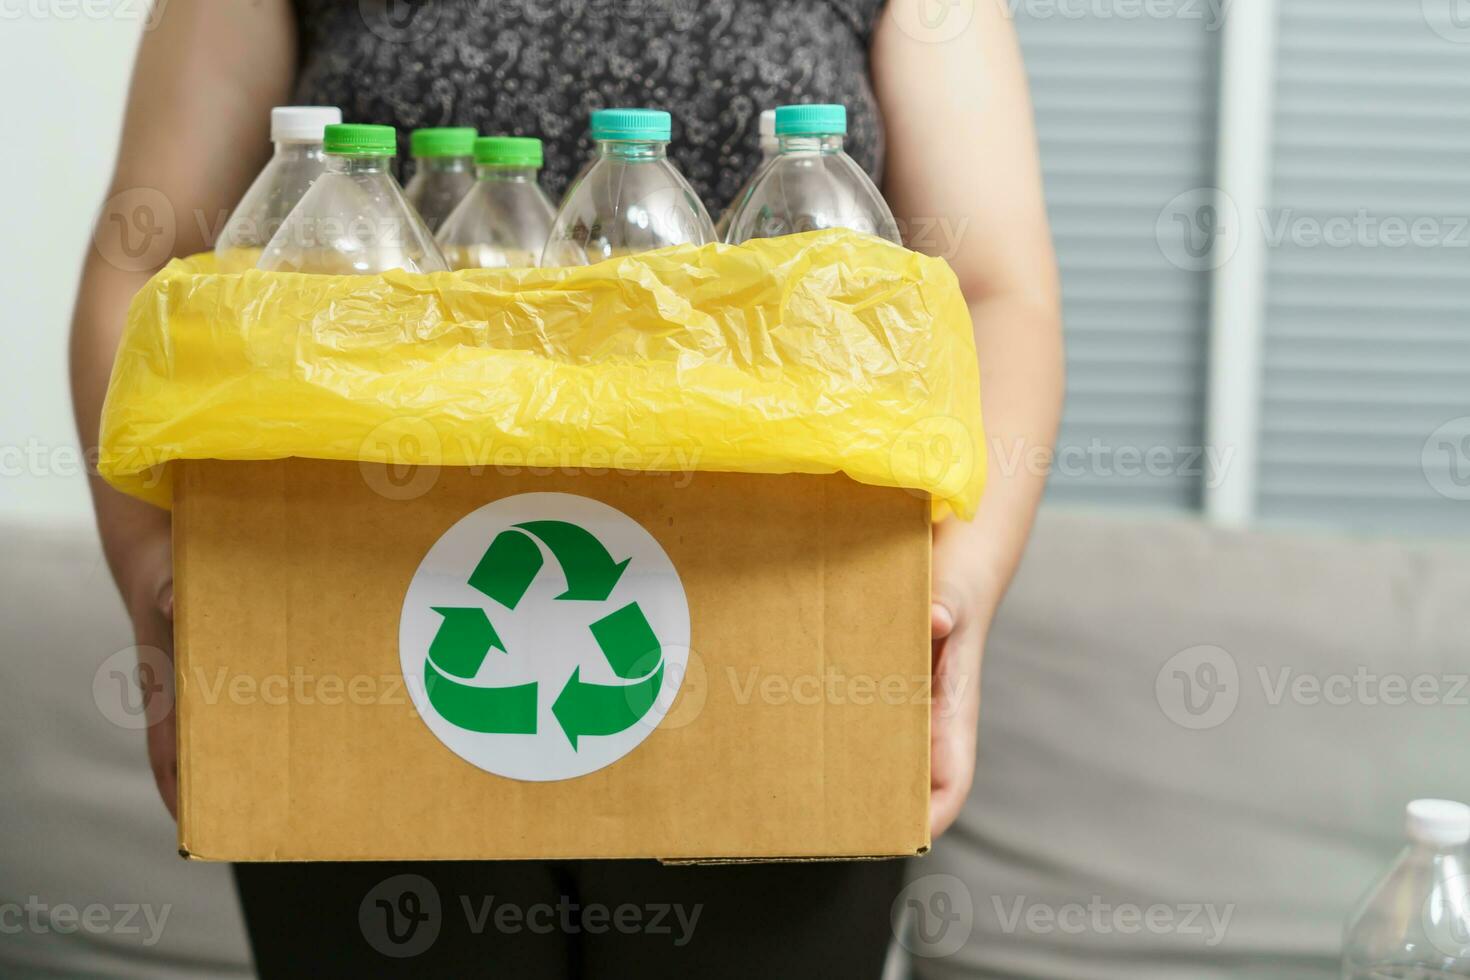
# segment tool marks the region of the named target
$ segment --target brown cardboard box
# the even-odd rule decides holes
[[[390,484],[357,463],[291,459],[266,462],[187,461],[176,464],[175,547],[181,851],[190,857],[220,860],[458,859],[649,857],[673,860],[897,856],[927,850],[930,506],[927,497],[830,475],[502,473],[449,468]],[[417,568],[450,528],[488,502],[548,491],[594,499],[634,519],[668,556],[687,597],[688,667],[663,720],[622,758],[577,778],[530,781],[493,774],[453,752],[416,712],[399,644]],[[573,739],[553,727],[543,685],[535,735],[467,734],[468,740],[535,739],[568,759],[596,751],[599,735]],[[589,616],[598,605],[560,594],[547,617]],[[486,654],[499,671],[532,655],[508,642]],[[547,558],[540,574],[573,593],[571,573]],[[509,642],[508,613],[485,598],[488,618]],[[636,557],[615,589],[641,587]]]

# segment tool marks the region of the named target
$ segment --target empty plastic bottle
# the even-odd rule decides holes
[[[395,269],[417,272],[446,271],[447,267],[426,225],[406,199],[390,168],[396,152],[396,133],[392,126],[343,124],[327,126],[323,143],[328,164],[268,244],[257,267],[261,269],[324,274],[369,274]]]
[[[761,153],[761,159],[751,175],[723,212],[716,226],[717,240],[725,240],[735,204],[741,201],[749,190],[762,169],[778,153],[779,145],[775,133],[775,109],[762,110],[759,119],[759,146]]]
[[[595,158],[569,189],[558,212],[541,261],[542,266],[584,265],[608,258],[680,244],[704,244],[715,241],[714,229],[702,202],[665,153],[672,132],[669,113],[650,109],[609,109],[592,112],[590,133],[597,145]]]
[[[840,105],[783,105],[776,110],[775,127],[778,144],[778,154],[758,172],[744,196],[735,203],[725,241],[732,243],[828,228],[847,228],[870,234],[901,244],[901,237],[891,211],[871,179],[842,149],[846,128],[846,109]]]
[[[273,108],[271,112],[271,139],[275,147],[273,155],[232,212],[215,245],[217,268],[222,272],[239,272],[256,267],[263,249],[324,168],[323,137],[324,127],[341,122],[341,112],[336,107],[293,106]]]
[[[533,138],[496,136],[478,138],[473,145],[477,174],[476,184],[445,220],[435,237],[451,269],[528,267],[537,265],[554,219],[554,209],[537,182],[537,173],[543,162],[541,140]]]
[[[1470,839],[1470,807],[1448,800],[1420,799],[1408,804],[1406,826],[1409,843],[1386,874],[1372,887],[1349,922],[1345,938],[1341,976],[1346,980],[1443,980],[1470,977],[1470,869],[1467,865],[1465,845]]]
[[[475,129],[467,127],[417,129],[411,133],[410,152],[416,164],[414,173],[403,191],[432,231],[436,230],[475,184],[473,149],[477,134]]]

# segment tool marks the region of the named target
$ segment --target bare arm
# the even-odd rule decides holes
[[[932,825],[938,835],[957,817],[973,778],[981,653],[990,621],[1021,558],[1045,480],[1045,468],[1035,464],[1037,450],[1048,460],[1059,420],[1063,380],[1059,285],[1043,200],[1030,103],[1017,43],[1003,0],[950,3],[936,24],[923,0],[891,0],[873,41],[872,64],[875,86],[888,128],[888,161],[884,192],[914,249],[944,256],[955,270],[970,306],[979,358],[990,478],[977,518],[970,524],[949,520],[936,527],[934,564],[936,673],[932,763]]]
[[[269,108],[287,100],[295,71],[295,31],[289,0],[172,0],[140,46],[130,90],[117,165],[93,244],[86,257],[74,311],[70,343],[71,387],[81,445],[96,448],[101,407],[130,299],[155,271],[170,258],[204,250],[267,157]],[[138,644],[171,652],[171,563],[168,513],[113,491],[93,474],[90,485],[106,556],[134,624]],[[167,804],[173,809],[173,732],[171,716],[148,730],[150,755]]]

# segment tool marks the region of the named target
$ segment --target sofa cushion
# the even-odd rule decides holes
[[[0,714],[0,963],[3,977],[86,976],[157,978],[241,977],[253,974],[236,896],[227,866],[187,863],[178,856],[174,825],[158,798],[146,758],[142,731],[130,729],[119,684],[130,679],[131,633],[92,528],[39,528],[14,523],[1,529],[7,555],[0,567],[0,620],[5,623],[6,643],[0,671],[5,708]]]
[[[914,949],[917,976],[1139,980],[1143,978],[1335,978],[1342,927],[1355,901],[1401,847],[1402,806],[1415,796],[1470,797],[1470,560],[1461,548],[1212,528],[1199,523],[1050,512],[1043,519],[989,641],[985,665],[978,779],[961,820],[913,870],[904,943]]]

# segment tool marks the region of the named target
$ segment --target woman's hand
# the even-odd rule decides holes
[[[115,172],[83,270],[72,325],[70,360],[73,403],[82,447],[95,453],[103,402],[129,302],[154,271],[170,258],[212,248],[212,239],[269,155],[269,109],[288,101],[295,74],[296,43],[294,13],[290,0],[178,0],[159,11],[154,25],[142,38],[134,70]],[[103,548],[133,624],[136,643],[173,657],[170,522],[167,512],[122,495],[93,474],[90,481]],[[150,680],[144,697],[167,697],[168,711],[157,719],[149,712],[148,749],[156,780],[170,813],[177,808],[176,739],[172,701],[174,679],[171,669]],[[147,227],[140,256],[134,230]]]
[[[134,631],[135,643],[139,648],[160,650],[168,660],[168,669],[159,671],[143,684],[144,716],[149,722],[146,732],[147,751],[156,784],[166,808],[176,819],[178,802],[177,737],[175,718],[175,680],[173,670],[173,583],[171,557],[171,533],[166,520],[132,542],[118,568],[118,581]]]
[[[937,838],[956,820],[969,793],[975,770],[980,692],[980,667],[991,617],[1000,597],[974,565],[973,555],[964,548],[964,538],[951,520],[936,526],[933,559],[932,643],[931,772],[930,835]]]
[[[987,446],[973,448],[988,458],[988,486],[973,523],[950,519],[935,527],[933,578],[934,691],[931,775],[931,831],[936,837],[953,823],[971,786],[975,766],[981,656],[992,617],[1021,557],[1043,486],[1061,406],[1062,362],[1058,282],[1045,211],[1025,74],[1005,0],[977,0],[937,7],[922,0],[888,0],[870,52],[875,87],[888,128],[885,192],[910,248],[945,258],[953,268],[969,303],[979,364]]]

